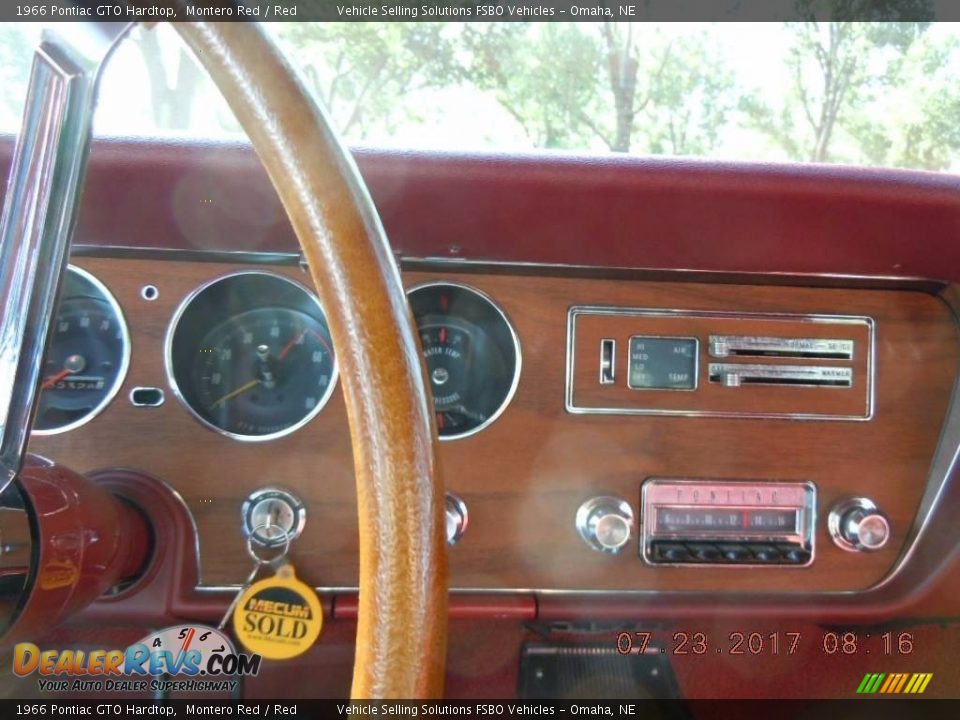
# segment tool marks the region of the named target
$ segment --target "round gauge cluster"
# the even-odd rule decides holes
[[[318,414],[331,395],[336,382],[337,367],[327,322],[317,299],[302,286],[282,276],[266,272],[242,272],[214,280],[195,291],[180,308],[167,339],[167,365],[173,389],[191,413],[205,425],[225,435],[240,440],[266,440],[283,436],[302,426]]]
[[[433,399],[438,433],[441,439],[454,439],[469,436],[485,428],[499,416],[510,402],[519,381],[521,358],[518,338],[504,313],[486,295],[466,286],[449,283],[432,283],[413,288],[407,293],[417,323]]]
[[[73,429],[90,420],[106,407],[122,385],[129,362],[130,346],[126,324],[118,304],[106,287],[86,271],[70,266],[64,276],[63,289],[57,315],[52,326],[46,354],[38,406],[33,432],[38,435],[48,435]]]
[[[318,414],[330,398],[337,380],[337,365],[327,321],[317,298],[301,285],[283,275],[262,271],[244,271],[218,278],[198,288],[186,298],[175,315],[166,339],[166,366],[172,388],[189,412],[207,427],[236,440],[255,441],[279,438],[303,426]],[[444,441],[473,435],[491,424],[507,407],[519,382],[521,359],[518,338],[504,312],[479,290],[453,283],[439,282],[416,286],[407,293],[417,323],[434,404],[438,434]],[[70,266],[65,277],[63,295],[48,348],[34,432],[41,435],[65,431],[83,424],[102,410],[118,392],[129,366],[130,344],[126,325],[118,304],[102,284],[85,271]]]

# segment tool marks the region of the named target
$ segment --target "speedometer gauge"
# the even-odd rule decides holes
[[[413,288],[408,295],[417,324],[433,398],[438,433],[441,439],[447,440],[465,437],[478,432],[492,423],[507,407],[517,387],[520,371],[520,348],[517,336],[503,311],[485,295],[470,287],[451,283],[432,283]]]
[[[263,272],[244,272],[218,279],[196,291],[181,307],[168,338],[168,367],[176,394],[199,421],[225,435],[240,440],[267,440],[285,435],[304,425],[322,409],[333,391],[337,369],[326,319],[316,298],[299,285],[282,276]]]
[[[53,434],[73,429],[87,422],[104,409],[118,391],[123,381],[129,361],[130,347],[126,325],[117,302],[103,284],[86,271],[70,265],[65,276],[62,296],[46,352],[38,409],[33,431],[37,435]]]

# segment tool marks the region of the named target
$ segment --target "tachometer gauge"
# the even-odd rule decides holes
[[[168,337],[168,366],[176,394],[202,423],[232,438],[243,440],[268,440],[292,432],[313,418],[323,408],[334,388],[337,366],[326,321],[317,299],[299,285],[282,276],[263,272],[244,272],[218,279],[195,292],[183,305]]]
[[[518,384],[520,371],[520,348],[518,339],[505,314],[486,295],[466,286],[449,283],[433,283],[412,288],[408,295],[417,324],[433,397],[438,433],[441,439],[448,440],[469,436],[488,426],[505,410]]]
[[[37,435],[53,434],[73,429],[90,420],[102,410],[117,393],[123,381],[129,361],[130,347],[126,325],[116,300],[100,282],[86,271],[70,266],[67,271],[57,316],[54,321],[45,358],[38,409],[33,431]]]

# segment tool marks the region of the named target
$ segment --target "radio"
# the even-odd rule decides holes
[[[816,497],[816,486],[807,482],[716,481],[691,479],[650,478],[642,485],[641,554],[646,562],[656,565],[669,565],[808,566],[813,562]]]

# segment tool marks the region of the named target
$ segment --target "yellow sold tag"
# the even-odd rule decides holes
[[[277,660],[289,659],[305,653],[314,643],[322,631],[323,619],[322,609],[315,591],[296,577],[292,564],[284,564],[277,571],[275,576],[258,581],[249,587],[240,597],[233,614],[233,626],[236,636],[247,649],[268,659]]]

